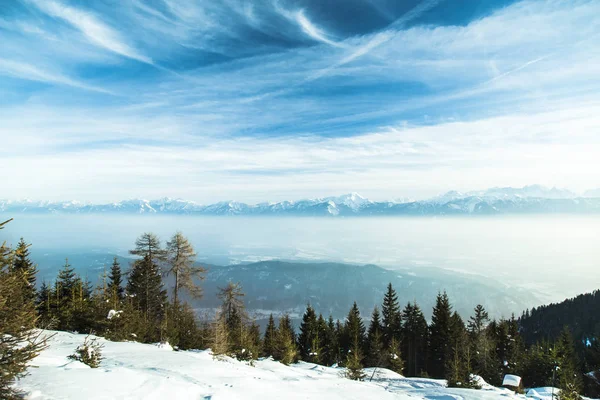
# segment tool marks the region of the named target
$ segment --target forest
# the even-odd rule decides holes
[[[20,394],[13,389],[13,381],[26,372],[28,364],[45,347],[44,332],[60,330],[94,334],[114,341],[167,342],[177,350],[211,349],[215,357],[229,356],[251,363],[260,357],[270,357],[287,365],[301,360],[318,364],[343,367],[345,376],[354,380],[369,380],[365,367],[387,368],[403,375],[446,379],[449,387],[479,388],[479,376],[492,385],[501,386],[505,374],[521,375],[524,387],[556,386],[561,389],[560,398],[566,400],[599,395],[600,338],[597,320],[599,297],[597,292],[558,304],[525,311],[520,318],[491,319],[483,305],[477,305],[470,316],[464,318],[453,310],[451,301],[444,291],[437,295],[431,321],[427,321],[416,301],[402,305],[393,286],[389,284],[379,307],[362,312],[355,302],[343,321],[323,315],[308,303],[299,327],[295,327],[288,315],[270,316],[264,334],[244,305],[243,287],[233,281],[218,291],[221,307],[209,318],[198,318],[188,300],[201,298],[204,269],[197,265],[194,247],[181,232],[177,232],[163,246],[156,235],[146,232],[138,238],[129,253],[136,258],[129,266],[121,266],[116,256],[109,270],[94,284],[79,275],[67,259],[53,282],[37,282],[37,268],[30,255],[30,245],[22,238],[13,249],[4,242],[0,251],[0,398],[19,398]],[[8,227],[7,222],[0,224],[0,229]]]

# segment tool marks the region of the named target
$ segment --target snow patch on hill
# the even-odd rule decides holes
[[[385,369],[367,370],[368,377],[373,377],[372,382],[354,382],[340,376],[343,370],[303,362],[290,366],[285,366],[270,359],[261,360],[253,367],[229,358],[215,360],[209,351],[173,351],[154,345],[125,342],[116,343],[98,339],[104,345],[103,354],[105,358],[99,368],[92,369],[81,363],[66,358],[74,349],[84,341],[85,335],[62,332],[48,332],[56,335],[49,340],[49,348],[32,362],[37,368],[30,368],[30,374],[18,382],[17,386],[27,392],[27,399],[49,400],[62,399],[179,399],[209,399],[213,400],[236,399],[383,399],[409,400],[428,399],[496,400],[513,398],[526,399],[507,390],[485,386],[485,390],[447,389],[444,381],[420,378],[407,378]]]

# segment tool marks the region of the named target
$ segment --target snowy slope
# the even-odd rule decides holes
[[[103,353],[105,359],[99,369],[92,369],[79,362],[68,360],[67,356],[83,341],[85,336],[63,332],[58,332],[50,341],[50,347],[34,360],[35,368],[30,368],[30,375],[18,382],[18,387],[26,391],[28,399],[86,399],[90,400],[109,399],[209,399],[214,400],[237,399],[392,399],[401,400],[434,399],[495,400],[517,398],[525,400],[525,396],[517,396],[506,390],[488,387],[484,390],[447,389],[441,380],[406,378],[387,370],[378,370],[372,382],[354,382],[340,377],[341,369],[330,368],[302,362],[289,367],[270,360],[258,360],[255,367],[230,359],[219,361],[213,359],[209,351],[194,351],[177,352],[154,345],[109,342],[100,339],[105,346]]]

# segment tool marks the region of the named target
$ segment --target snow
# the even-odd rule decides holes
[[[474,400],[527,399],[522,395],[517,395],[506,389],[498,389],[484,384],[484,390],[450,389],[445,387],[445,381],[421,378],[407,378],[385,369],[366,369],[367,379],[373,377],[371,382],[355,382],[342,377],[343,369],[302,362],[289,366],[267,359],[257,361],[254,366],[225,357],[221,360],[215,360],[209,351],[168,351],[170,347],[130,342],[110,342],[98,337],[98,342],[104,345],[102,352],[104,359],[99,368],[93,369],[79,362],[66,359],[76,347],[83,343],[85,335],[62,332],[48,332],[56,334],[49,340],[49,347],[35,359],[29,375],[18,381],[17,386],[27,393],[27,399],[45,400],[66,399],[86,399],[90,400],[111,399],[206,399],[217,400],[244,399],[365,399],[398,400],[441,399]]]
[[[521,383],[521,377],[514,375],[508,374],[504,376],[503,382],[502,386],[508,386],[519,387]]]

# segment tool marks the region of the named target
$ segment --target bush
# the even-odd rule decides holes
[[[79,361],[87,365],[92,368],[98,368],[103,358],[102,359],[101,351],[104,346],[102,344],[98,343],[97,338],[89,339],[89,334],[85,339],[83,344],[77,347],[74,354],[68,356],[68,358],[74,360]]]

